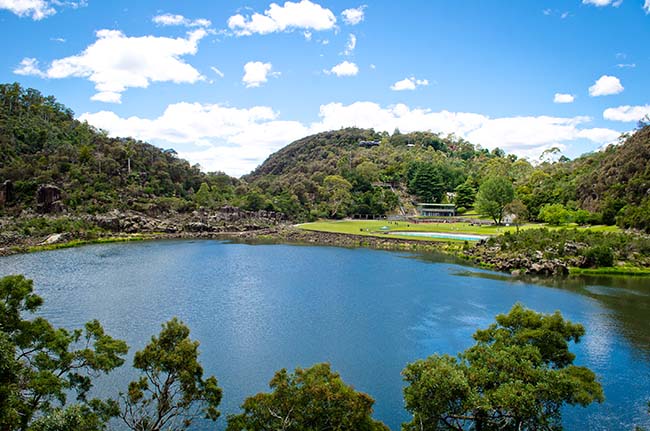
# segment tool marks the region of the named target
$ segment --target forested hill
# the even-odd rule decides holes
[[[43,96],[35,89],[23,89],[17,84],[3,84],[0,88],[0,214],[18,214],[25,209],[39,210],[36,196],[42,185],[52,186],[60,195],[60,203],[65,211],[75,213],[103,213],[115,208],[157,213],[191,211],[199,207],[214,209],[227,205],[254,211],[267,210],[281,212],[295,220],[395,214],[413,215],[415,202],[454,203],[460,212],[475,207],[477,194],[488,179],[506,179],[514,199],[529,219],[558,223],[564,222],[616,224],[650,231],[650,125],[642,124],[619,144],[572,161],[551,150],[536,164],[497,149],[489,151],[456,136],[442,136],[431,132],[389,133],[353,128],[320,133],[293,142],[272,155],[252,173],[239,180],[220,173],[202,173],[198,167],[178,158],[175,152],[129,138],[109,138],[106,133],[74,119],[73,113],[51,96]]]
[[[173,150],[163,150],[147,143],[128,138],[109,138],[106,133],[75,119],[72,111],[56,101],[53,96],[44,96],[35,89],[23,89],[16,83],[0,85],[0,185],[9,180],[11,184],[4,210],[16,213],[23,209],[35,208],[37,190],[42,185],[50,185],[60,190],[61,202],[67,211],[86,212],[103,212],[114,208],[147,209],[159,205],[163,210],[175,207],[182,209],[204,182],[215,185],[227,186],[237,181],[225,175],[201,173],[198,165],[192,166],[186,161],[178,158]]]
[[[397,130],[392,134],[353,128],[321,133],[298,140],[275,153],[244,179],[268,199],[294,203],[284,207],[295,215],[310,217],[339,217],[356,215],[413,212],[413,202],[453,202],[461,211],[474,206],[477,193],[487,178],[506,177],[512,185],[515,199],[523,204],[527,218],[534,221],[618,224],[623,227],[650,230],[650,126],[642,122],[636,131],[622,137],[618,145],[611,145],[604,151],[587,154],[574,160],[569,160],[554,149],[547,151],[536,164],[497,149],[490,151],[453,136],[445,137],[429,132],[402,134]]]

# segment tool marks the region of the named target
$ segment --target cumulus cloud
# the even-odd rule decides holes
[[[258,61],[250,61],[244,65],[244,74],[242,81],[247,88],[258,87],[262,84],[268,82],[268,76],[278,76],[280,72],[272,72],[272,63],[265,63]]]
[[[194,83],[205,78],[195,69],[180,58],[185,55],[195,55],[198,49],[198,42],[207,35],[206,29],[197,29],[187,34],[187,38],[173,38],[149,36],[137,37],[129,37],[117,30],[97,30],[97,41],[90,45],[81,54],[54,60],[45,71],[38,69],[38,61],[32,58],[24,58],[14,73],[56,79],[72,77],[85,78],[94,83],[98,92],[91,100],[120,103],[122,93],[129,87],[147,88],[151,82]]]
[[[611,5],[615,7],[617,7],[621,5],[623,1],[624,0],[582,0],[582,3],[585,4],[593,5],[598,7],[602,7]]]
[[[336,23],[336,18],[332,11],[308,0],[302,0],[298,2],[287,1],[281,6],[273,2],[263,14],[255,13],[250,16],[239,14],[231,16],[228,20],[228,26],[237,36],[248,36],[254,34],[267,34],[278,32],[291,31],[295,29],[320,31],[333,29]]]
[[[200,164],[206,171],[224,171],[232,175],[240,176],[251,171],[269,155],[288,143],[309,133],[307,127],[296,121],[283,121],[278,119],[278,114],[268,107],[236,108],[217,104],[177,103],[168,106],[160,117],[152,119],[136,117],[123,118],[110,111],[102,111],[95,113],[86,113],[80,116],[80,121],[87,121],[94,126],[108,131],[111,136],[133,136],[166,147],[172,145],[177,149],[179,156]]]
[[[571,94],[561,93],[555,93],[554,98],[554,103],[563,104],[573,103],[575,99],[575,96]]]
[[[29,16],[34,20],[40,20],[55,14],[57,10],[55,7],[67,7],[76,8],[86,6],[87,2],[86,0],[69,0],[65,1],[57,0],[0,0],[0,9],[5,9],[21,17]]]
[[[613,95],[621,93],[624,89],[620,81],[617,77],[613,76],[603,75],[589,88],[589,93],[592,97],[609,95]]]
[[[636,106],[626,105],[607,109],[603,112],[603,118],[608,120],[626,122],[630,122],[642,120],[647,116],[650,117],[650,105]]]
[[[429,86],[429,81],[425,79],[417,79],[414,77],[409,77],[402,80],[396,82],[389,88],[394,91],[415,90],[419,86]]]
[[[565,148],[575,140],[588,140],[599,146],[615,141],[620,133],[614,130],[588,127],[589,117],[513,117],[493,118],[475,113],[440,111],[409,107],[403,104],[384,107],[374,102],[356,102],[351,104],[331,103],[320,106],[318,120],[309,124],[279,118],[279,114],[270,107],[237,108],[216,104],[180,103],[169,105],[162,115],[156,118],[121,117],[110,111],[83,114],[80,119],[109,132],[110,136],[132,136],[165,147],[174,146],[182,157],[199,164],[206,170],[221,170],[237,176],[250,172],[269,155],[292,141],[313,133],[353,126],[391,132],[397,127],[404,132],[428,130],[445,134],[454,134],[489,149],[498,147],[521,156],[536,158],[545,150],[552,147]]]
[[[353,54],[354,50],[356,47],[357,39],[355,35],[354,34],[350,34],[343,53],[344,55],[349,56]]]
[[[210,20],[201,18],[193,20],[187,18],[182,15],[164,14],[153,16],[152,21],[155,23],[162,26],[174,26],[197,27],[210,27],[212,23]]]
[[[368,6],[363,5],[356,8],[351,8],[344,10],[341,14],[345,23],[349,25],[356,25],[363,21],[365,17],[364,9]]]
[[[358,74],[359,70],[358,66],[354,63],[346,60],[334,66],[331,69],[323,71],[327,74],[333,74],[339,77],[346,76],[354,76]]]
[[[45,73],[40,70],[38,60],[34,58],[24,58],[17,67],[12,71],[16,74],[26,76],[32,75],[33,76],[38,76],[42,78],[48,77]]]

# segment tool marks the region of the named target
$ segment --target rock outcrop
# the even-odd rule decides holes
[[[60,188],[54,185],[48,184],[44,184],[38,187],[36,196],[37,204],[37,212],[47,214],[54,213],[59,213],[63,211],[62,193]]]

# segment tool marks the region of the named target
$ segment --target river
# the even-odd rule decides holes
[[[465,266],[441,256],[331,247],[266,244],[255,245],[205,240],[182,240],[94,245],[0,258],[0,275],[23,274],[34,280],[36,292],[46,300],[40,313],[61,327],[76,328],[91,319],[99,319],[111,335],[127,340],[132,353],[144,346],[164,321],[177,316],[190,326],[192,337],[201,341],[201,360],[207,375],[215,374],[224,390],[219,428],[224,429],[226,414],[236,412],[245,397],[264,390],[276,370],[327,361],[350,384],[376,398],[374,416],[396,431],[409,416],[403,408],[401,371],[408,362],[436,353],[454,354],[472,345],[471,333],[492,323],[496,314],[508,311],[516,301],[540,312],[561,311],[565,317],[585,325],[587,335],[572,350],[577,354],[576,363],[594,369],[605,389],[606,402],[586,408],[566,408],[563,423],[570,430],[631,430],[636,425],[650,426],[645,402],[650,398],[650,278],[583,278],[560,282],[544,281],[524,282],[496,273]],[[125,389],[132,372],[127,365],[97,383],[100,394],[111,395]]]

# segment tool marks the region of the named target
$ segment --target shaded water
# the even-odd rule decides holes
[[[650,426],[644,403],[650,396],[650,278],[594,278],[544,285],[515,281],[504,275],[458,265],[446,258],[358,249],[280,245],[250,245],[208,241],[164,241],[156,242],[108,244],[0,258],[0,276],[19,272],[35,280],[36,291],[46,299],[42,314],[58,325],[76,328],[97,317],[112,335],[128,340],[132,352],[141,348],[165,321],[176,315],[190,326],[193,337],[201,341],[201,359],[207,374],[215,374],[224,390],[222,413],[234,413],[245,397],[266,389],[275,370],[329,361],[347,382],[375,397],[375,416],[395,430],[409,417],[403,409],[401,371],[406,363],[436,352],[454,354],[472,344],[471,334],[519,301],[536,311],[551,312],[559,309],[565,317],[585,325],[588,334],[575,348],[577,364],[589,366],[599,375],[608,401],[585,409],[566,409],[565,418],[566,429],[631,430],[634,424]],[[127,366],[98,383],[102,394],[115,395],[132,377]]]

